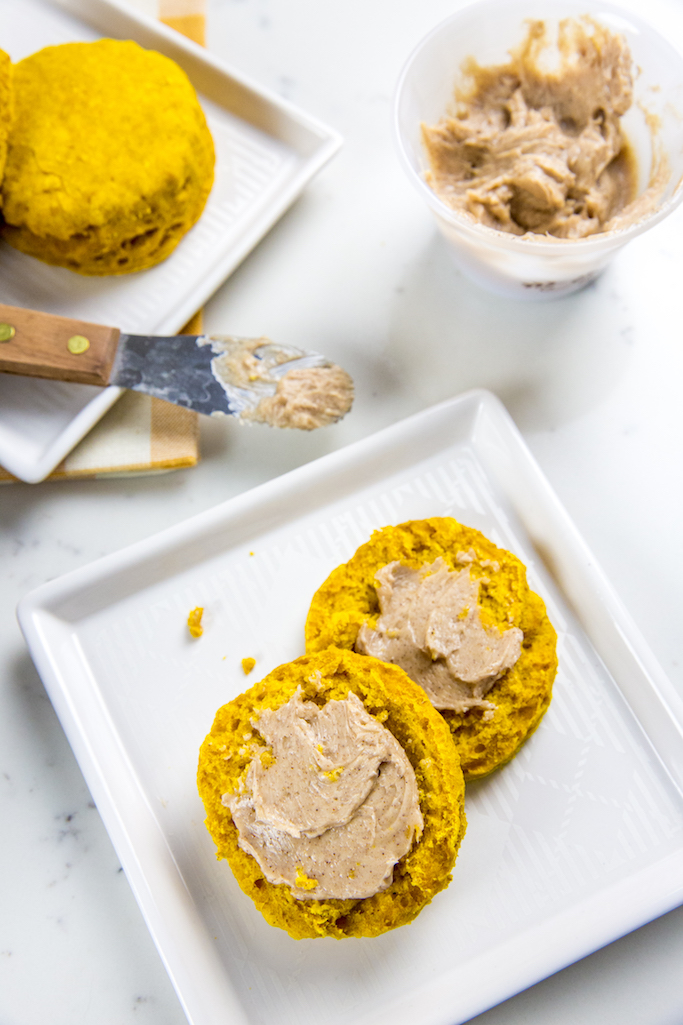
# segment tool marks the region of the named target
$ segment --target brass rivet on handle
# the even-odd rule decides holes
[[[79,335],[74,335],[67,340],[67,347],[70,353],[77,355],[84,353],[90,348],[90,342],[85,336]]]
[[[11,340],[15,335],[15,328],[13,325],[6,323],[0,323],[0,342],[7,342]]]

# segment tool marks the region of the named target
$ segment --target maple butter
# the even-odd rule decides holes
[[[486,626],[482,621],[478,601],[481,579],[471,577],[467,564],[477,561],[474,551],[457,553],[456,560],[464,569],[451,570],[441,556],[418,571],[394,561],[378,570],[375,577],[381,613],[374,628],[366,622],[360,628],[355,645],[356,650],[398,665],[425,690],[435,708],[464,712],[473,707],[484,708],[489,719],[496,706],[483,698],[497,680],[515,664],[520,656],[523,633],[517,626],[501,631],[495,626]],[[499,570],[499,564],[484,561],[483,565]]]
[[[617,227],[637,220],[646,212],[641,201],[635,202],[636,178],[634,163],[622,129],[621,118],[632,105],[633,91],[632,57],[624,38],[587,16],[559,22],[556,65],[549,66],[552,49],[544,21],[530,21],[527,36],[508,64],[481,68],[470,58],[462,68],[471,88],[457,92],[455,115],[443,117],[437,125],[421,126],[429,164],[426,181],[446,204],[472,221],[518,235],[533,233],[575,239]],[[655,204],[662,182],[652,184],[651,206]]]
[[[299,688],[289,701],[276,710],[267,709],[251,722],[268,746],[251,760],[241,791],[222,796],[239,832],[239,847],[256,859],[269,882],[288,885],[296,899],[368,898],[391,884],[395,865],[411,848],[414,836],[423,830],[415,773],[399,743],[385,727],[366,712],[361,701],[351,691],[345,700],[330,701],[321,707],[311,701],[304,701]]]
[[[354,386],[351,377],[337,364],[321,366],[303,366],[296,364],[301,351],[275,346],[266,338],[248,339],[214,336],[207,340],[218,355],[212,362],[212,372],[240,413],[240,421],[264,423],[273,427],[311,430],[334,423],[348,412],[353,402]],[[294,365],[283,373],[277,369],[290,362]]]

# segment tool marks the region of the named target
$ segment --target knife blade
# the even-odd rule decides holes
[[[180,335],[165,337],[126,334],[117,329],[0,304],[0,372],[106,386],[113,385],[134,390],[207,415],[233,415],[240,419],[308,429],[336,421],[348,411],[353,399],[353,384],[348,374],[321,354],[275,343],[268,339],[215,335]]]

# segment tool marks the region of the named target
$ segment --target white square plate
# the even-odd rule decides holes
[[[132,39],[169,56],[185,70],[199,94],[216,146],[216,174],[213,189],[201,218],[166,261],[151,270],[120,277],[86,278],[61,268],[50,267],[0,242],[0,302],[118,327],[128,333],[168,335],[176,333],[223,282],[293,202],[313,176],[341,146],[340,136],[281,98],[253,84],[200,47],[160,23],[131,10],[116,0],[2,0],[2,46],[15,61],[45,46],[72,41],[90,41],[103,36]],[[58,383],[0,374],[0,464],[21,479],[31,483],[43,480],[118,398],[122,389]]]
[[[189,1019],[195,1025],[241,1022],[269,1025],[455,1025],[683,902],[683,704],[657,665],[547,484],[500,402],[487,392],[471,392],[267,483],[170,530],[44,586],[23,600],[18,613],[27,641]],[[515,760],[498,773],[467,788],[468,828],[451,885],[410,925],[374,940],[294,940],[267,925],[215,854],[195,787],[197,752],[218,707],[275,666],[303,652],[303,624],[312,593],[335,565],[348,558],[376,527],[434,515],[453,515],[521,556],[558,632],[560,668],[549,713]],[[205,635],[192,642],[186,628],[187,613],[198,604],[204,607]],[[239,660],[255,656],[257,671],[246,681]]]

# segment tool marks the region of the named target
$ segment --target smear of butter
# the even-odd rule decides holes
[[[402,747],[388,729],[367,713],[361,701],[351,691],[345,700],[329,701],[321,707],[312,701],[303,701],[299,689],[287,703],[276,710],[266,709],[252,724],[269,747],[252,758],[240,791],[223,795],[222,801],[230,810],[239,834],[239,846],[256,859],[269,882],[288,885],[297,899],[366,898],[391,885],[395,864],[410,850],[415,836],[422,834],[423,824],[415,773]]]
[[[211,362],[212,374],[226,392],[231,406],[243,422],[265,423],[275,427],[311,430],[336,422],[350,410],[354,396],[353,381],[343,369],[315,353],[305,353],[291,347],[277,345],[266,338],[249,339],[232,337],[212,336],[198,339],[199,345],[210,345],[215,357]]]
[[[468,564],[473,560],[468,553],[459,553],[457,560],[466,568],[452,572],[442,557],[416,571],[395,561],[381,568],[375,576],[381,613],[374,628],[364,622],[356,640],[356,650],[398,665],[416,682],[421,685],[436,708],[460,711],[479,706],[491,712],[496,706],[483,698],[495,681],[518,660],[524,633],[515,627],[503,631],[482,623],[478,598],[480,585],[486,578],[471,576]]]

